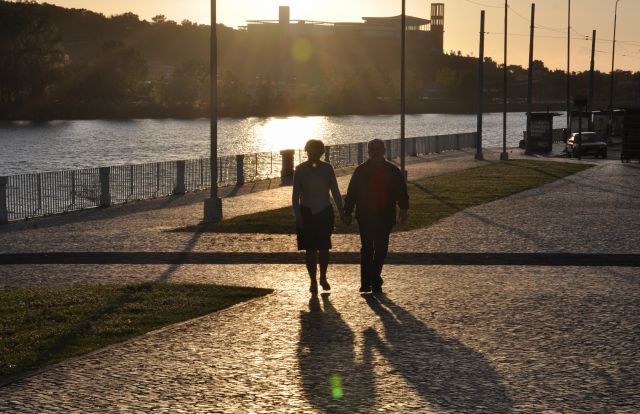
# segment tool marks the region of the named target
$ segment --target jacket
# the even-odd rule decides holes
[[[367,208],[368,198],[368,192],[371,175],[371,161],[369,160],[356,167],[349,184],[344,207],[344,213],[350,216],[355,208],[355,214],[358,221],[370,217],[371,210]],[[385,160],[385,167],[389,175],[389,198],[387,207],[383,212],[383,216],[388,220],[387,224],[392,225],[396,224],[396,204],[403,210],[409,209],[409,198],[407,190],[407,186],[402,173],[399,168]],[[379,217],[378,213],[375,217]]]

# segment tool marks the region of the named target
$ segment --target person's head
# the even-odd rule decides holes
[[[310,161],[319,161],[322,156],[324,155],[325,149],[323,142],[319,140],[312,139],[306,142],[304,149]]]
[[[368,142],[368,151],[369,157],[372,161],[379,162],[383,161],[386,153],[386,149],[385,144],[382,140],[378,139],[374,139]]]

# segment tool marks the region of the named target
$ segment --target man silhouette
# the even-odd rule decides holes
[[[368,143],[368,149],[369,159],[355,169],[349,184],[344,209],[344,220],[348,225],[351,221],[351,215],[355,207],[355,215],[358,222],[361,241],[361,284],[359,289],[361,293],[382,293],[382,287],[383,281],[381,275],[382,268],[387,255],[390,232],[396,221],[396,203],[400,209],[399,217],[401,222],[405,222],[407,218],[407,211],[409,207],[409,200],[406,183],[402,172],[394,165],[385,160],[386,149],[383,140],[375,139]]]

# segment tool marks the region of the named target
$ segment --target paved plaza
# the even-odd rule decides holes
[[[330,266],[331,294],[310,298],[304,265],[269,260],[295,251],[295,239],[291,235],[187,233],[167,231],[200,221],[205,194],[195,194],[25,222],[0,228],[0,254],[61,252],[66,253],[216,253],[264,255],[266,265],[232,260],[217,264],[117,263],[0,264],[0,286],[29,286],[153,281],[213,283],[274,288],[273,294],[82,356],[0,387],[0,412],[23,413],[165,412],[170,413],[336,412],[341,413],[639,413],[640,405],[640,268],[632,263],[640,254],[640,165],[616,161],[583,159],[597,165],[576,175],[490,203],[467,209],[426,228],[392,235],[390,250],[397,255],[462,253],[488,257],[513,253],[541,257],[599,254],[595,263],[554,266],[547,263],[476,265],[471,263],[422,265],[406,260],[384,267],[385,296],[358,295],[359,267],[348,260]],[[232,216],[288,205],[291,189],[263,183],[247,185],[243,194],[224,199],[225,215]],[[472,152],[461,151],[412,159],[408,166],[410,179],[495,162],[500,153],[487,150],[485,162],[474,161]],[[355,255],[359,248],[358,235],[335,235],[334,252]],[[615,266],[614,256],[631,256],[631,264]],[[344,190],[350,176],[347,170],[338,182]]]

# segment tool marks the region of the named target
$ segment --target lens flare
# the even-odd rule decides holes
[[[309,39],[305,38],[300,38],[295,40],[291,50],[292,57],[298,62],[304,63],[309,61],[313,54],[313,46]]]
[[[334,399],[340,399],[343,397],[342,378],[340,374],[336,373],[335,373],[331,375],[330,380],[331,392]]]

